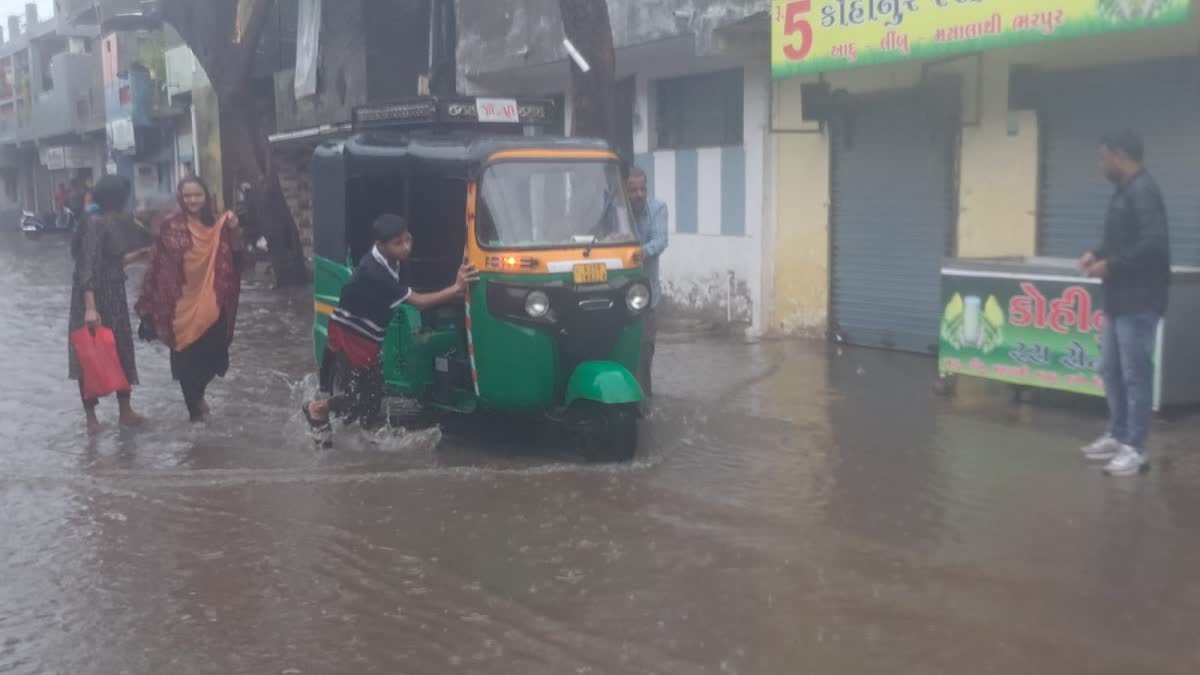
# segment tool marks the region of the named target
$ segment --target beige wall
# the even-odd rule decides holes
[[[964,107],[964,127],[961,135],[959,210],[956,254],[963,257],[1009,256],[1033,255],[1036,251],[1036,227],[1038,187],[1038,121],[1034,111],[1008,111],[1008,76],[1010,64],[1004,54],[990,53],[974,59],[972,74],[964,76],[965,94],[975,96]]]
[[[1039,127],[1034,111],[1008,111],[1009,68],[1015,64],[1029,64],[1052,70],[1195,54],[1200,40],[1200,9],[1191,25],[990,51],[927,67],[930,74],[957,73],[961,77],[963,101],[957,254],[964,257],[1033,255],[1036,251]],[[773,108],[774,195],[775,235],[773,270],[764,297],[773,298],[767,329],[777,334],[824,335],[828,319],[829,293],[829,142],[815,124],[801,122],[800,85],[811,79],[795,78],[775,82]],[[855,93],[911,87],[922,81],[921,63],[903,63],[834,73],[828,79],[833,87]]]
[[[822,333],[827,325],[829,297],[829,232],[830,170],[828,136],[819,132],[817,125],[800,121],[799,80],[776,82],[772,105],[775,129],[782,131],[774,136],[774,204],[776,227],[774,238],[773,275],[768,275],[768,283],[773,283],[774,300],[768,320],[767,332],[817,335]]]
[[[778,136],[776,143],[776,191],[777,229],[774,240],[774,302],[768,323],[768,332],[813,335],[821,335],[827,326],[829,298],[829,169],[827,136],[814,134],[789,134]]]

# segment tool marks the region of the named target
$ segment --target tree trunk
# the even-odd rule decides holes
[[[567,131],[572,135],[606,139],[612,147],[616,147],[614,116],[615,74],[615,49],[608,8],[606,0],[558,0],[565,33],[591,67],[586,74],[571,60],[573,116],[572,128]]]
[[[246,206],[252,229],[261,232],[267,241],[275,282],[278,287],[305,284],[309,279],[305,255],[297,227],[281,187],[278,175],[274,169],[268,140],[259,128],[259,116],[253,92],[235,90],[225,94],[218,92],[221,117],[222,152],[227,176],[232,175],[235,186],[244,182],[250,185],[246,198]]]
[[[217,95],[221,126],[222,165],[226,176],[251,185],[247,198],[250,218],[267,239],[277,286],[299,285],[308,282],[307,266],[297,227],[272,165],[270,145],[260,121],[253,77],[254,58],[278,0],[159,0],[162,18],[176,29],[202,65]]]
[[[430,49],[433,58],[430,67],[430,93],[435,96],[454,97],[457,93],[457,57],[456,53],[458,41],[457,34],[456,4],[454,0],[431,0],[430,5],[431,44]]]

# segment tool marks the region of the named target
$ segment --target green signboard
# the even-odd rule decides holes
[[[939,58],[986,49],[1186,23],[1190,20],[1191,0],[773,0],[772,63],[773,76],[778,78],[914,59]]]
[[[974,274],[945,270],[943,274],[943,313],[940,332],[939,369],[942,374],[965,374],[1020,385],[1061,390],[1096,396],[1104,396],[1104,386],[1100,374],[1100,339],[1104,319],[1099,302],[1100,284],[1066,277],[1034,277],[1023,279],[1016,276]]]

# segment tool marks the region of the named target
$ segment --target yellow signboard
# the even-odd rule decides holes
[[[773,0],[772,69],[776,78],[912,59],[940,57],[969,51],[1187,22],[1190,15],[1190,0]]]

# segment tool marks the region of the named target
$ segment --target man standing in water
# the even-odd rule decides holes
[[[1158,326],[1167,308],[1170,262],[1167,214],[1160,189],[1143,165],[1143,143],[1136,133],[1124,130],[1104,138],[1100,148],[1100,168],[1115,187],[1106,215],[1103,242],[1099,248],[1082,256],[1079,267],[1090,277],[1103,279],[1105,321],[1102,339],[1102,368],[1110,416],[1107,434],[1082,450],[1089,459],[1109,460],[1104,470],[1112,476],[1136,476],[1146,465],[1145,452],[1152,419],[1153,358]]]
[[[638,378],[647,397],[652,396],[652,379],[651,374],[657,330],[657,308],[661,299],[661,285],[659,271],[659,258],[669,245],[668,209],[664,203],[648,198],[648,183],[646,172],[635,165],[630,171],[626,184],[627,195],[635,218],[642,246],[644,271],[652,287],[651,308],[644,316],[643,343],[639,365]]]

